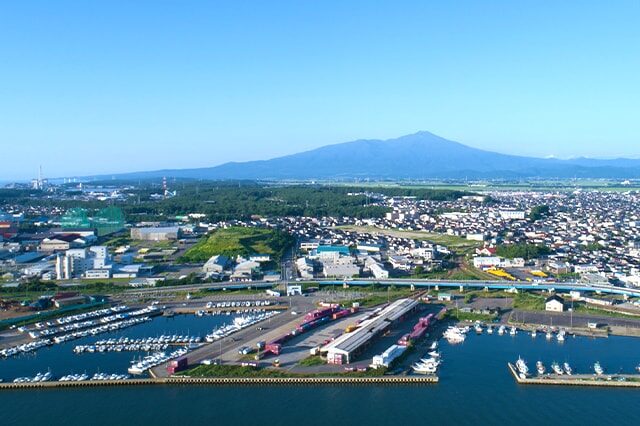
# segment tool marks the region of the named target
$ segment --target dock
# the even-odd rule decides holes
[[[518,384],[529,385],[544,385],[567,386],[588,386],[611,387],[640,388],[640,374],[615,374],[611,375],[605,374],[598,376],[594,374],[578,374],[568,375],[546,374],[542,376],[524,378],[519,375],[516,368],[513,364],[508,363],[508,368]]]
[[[424,385],[438,383],[438,376],[396,376],[362,377],[337,376],[335,377],[234,377],[213,377],[209,378],[191,377],[145,378],[122,380],[87,381],[76,382],[61,381],[54,381],[31,383],[0,383],[0,390],[21,389],[47,389],[93,387],[136,386],[165,385],[165,386],[176,385],[182,386],[189,385],[231,386],[259,386],[274,385],[278,386],[303,385]]]

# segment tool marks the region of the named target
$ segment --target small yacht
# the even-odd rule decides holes
[[[565,373],[568,375],[572,375],[572,369],[567,361],[563,365]]]
[[[527,366],[525,361],[520,357],[519,357],[516,363],[516,367],[521,376],[525,377],[527,376],[529,371],[528,366]]]
[[[537,361],[536,364],[536,368],[539,375],[543,375],[544,374],[546,370],[545,367],[541,361]]]
[[[506,327],[503,325],[501,325],[498,330],[498,334],[501,335],[503,335],[505,333]]]
[[[517,334],[517,330],[515,326],[512,326],[510,330],[510,335],[515,336]]]
[[[596,362],[593,367],[596,374],[598,375],[602,375],[604,372],[603,368],[602,367],[599,362]]]
[[[553,362],[551,366],[551,367],[554,372],[555,373],[559,375],[563,375],[564,373],[563,369],[560,366],[557,362]]]
[[[537,331],[534,329],[531,333],[531,337],[534,338],[536,338],[537,334]]]
[[[551,338],[552,340],[553,335],[551,331],[552,330],[548,330],[546,334],[546,339],[550,340]]]
[[[492,326],[490,324],[487,328],[487,333],[489,334],[493,334],[493,330],[494,331]]]

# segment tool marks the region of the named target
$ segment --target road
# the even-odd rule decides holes
[[[334,286],[359,286],[364,287],[376,285],[387,286],[425,288],[439,288],[469,289],[510,290],[515,289],[522,290],[545,291],[584,291],[640,297],[640,289],[613,286],[608,284],[586,284],[578,282],[546,283],[539,283],[524,281],[494,281],[472,280],[467,281],[447,280],[403,279],[348,279],[344,280],[328,279],[316,279],[303,281],[295,281],[295,284],[305,285]],[[141,294],[159,292],[192,291],[207,289],[222,290],[223,288],[230,289],[246,289],[271,288],[284,283],[280,281],[276,282],[254,281],[253,282],[223,283],[211,283],[183,286],[158,287],[127,290],[124,294],[136,293]]]

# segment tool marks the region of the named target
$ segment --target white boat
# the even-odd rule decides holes
[[[565,373],[568,375],[572,375],[572,369],[567,361],[563,365]]]
[[[438,346],[438,342],[436,341],[435,341],[430,345],[430,349],[432,350],[436,350]]]
[[[596,374],[598,375],[602,375],[604,372],[603,368],[602,367],[599,362],[596,362],[593,367]]]
[[[554,362],[553,362],[551,366],[552,370],[557,374],[559,375],[563,375],[564,373],[563,369],[562,369],[558,363]]]
[[[453,326],[447,329],[443,334],[443,337],[451,344],[459,343],[463,343],[466,337],[464,328],[460,328]]]
[[[489,334],[493,334],[493,330],[494,331],[492,326],[490,324],[487,328],[487,333]]]
[[[512,326],[510,330],[510,335],[515,336],[517,334],[517,330],[515,326]]]
[[[503,325],[501,325],[498,330],[498,334],[501,335],[503,335],[505,333],[506,327]]]
[[[544,375],[544,374],[546,370],[544,365],[541,361],[537,361],[536,364],[536,368],[539,375]]]
[[[516,362],[516,367],[520,374],[526,376],[527,376],[529,371],[528,367],[525,362],[520,356]]]
[[[558,342],[564,342],[565,340],[565,332],[566,331],[562,330],[558,332],[557,337]]]
[[[481,334],[483,331],[482,327],[480,323],[476,323],[474,326],[476,333]]]
[[[412,366],[413,371],[420,374],[432,374],[436,373],[439,363],[439,361],[433,358],[423,359],[413,365]]]
[[[531,337],[534,338],[538,337],[537,336],[537,331],[534,329],[531,333]]]
[[[551,330],[547,331],[546,335],[546,339],[548,339],[548,340],[552,339],[553,335],[551,331],[549,331]]]
[[[428,354],[429,355],[434,358],[440,358],[440,353],[436,351],[432,351],[428,352]]]

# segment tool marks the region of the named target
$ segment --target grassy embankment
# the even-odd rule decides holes
[[[528,311],[538,311],[545,310],[545,297],[543,296],[531,293],[522,292],[514,295],[514,301],[513,308]]]
[[[297,363],[301,366],[305,366],[308,367],[322,365],[326,364],[326,360],[324,360],[321,356],[317,355],[312,355],[308,357],[303,359]]]
[[[293,242],[293,237],[283,232],[271,229],[236,227],[223,229],[218,229],[208,236],[202,239],[185,253],[179,260],[183,262],[205,262],[214,255],[225,255],[233,258],[238,255],[245,256],[256,254],[269,254],[275,262],[279,261]]]
[[[269,377],[284,378],[307,377],[376,377],[384,375],[387,371],[384,369],[371,369],[365,372],[317,373],[292,373],[288,371],[272,368],[262,368],[246,367],[235,365],[200,365],[192,369],[177,374],[178,376],[197,377],[231,377],[256,378]]]

